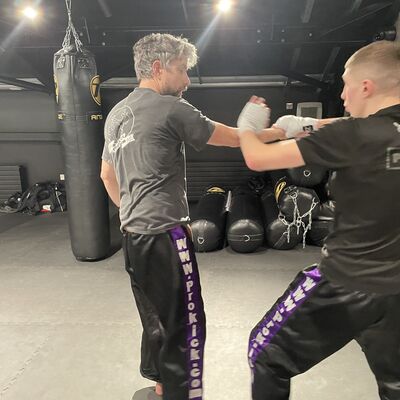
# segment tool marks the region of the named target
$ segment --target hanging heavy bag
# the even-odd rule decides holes
[[[67,198],[69,213],[68,217],[71,245],[73,253],[78,260],[85,261],[97,260],[106,257],[109,251],[110,244],[108,202],[108,198],[100,177],[101,157],[104,140],[103,135],[103,119],[101,110],[99,90],[99,79],[94,58],[91,53],[83,48],[71,20],[70,1],[66,1],[69,17],[69,22],[62,49],[54,55],[54,74],[58,107],[58,118],[61,124],[63,149],[64,155]],[[75,38],[75,43],[71,44],[71,36]]]
[[[210,187],[200,199],[196,207],[195,218],[191,224],[194,247],[196,252],[208,252],[223,248],[225,239],[226,215],[226,208],[225,208],[227,196],[225,190],[219,187]]]
[[[263,212],[265,228],[265,233],[266,241],[269,247],[279,250],[288,250],[293,248],[300,243],[303,237],[303,232],[300,226],[298,230],[295,224],[289,227],[283,220],[279,218],[279,210],[275,200],[274,192],[271,190],[267,190],[261,197],[261,201]]]
[[[299,187],[303,187],[310,188],[315,186],[322,182],[326,176],[328,171],[326,168],[316,165],[308,165],[295,168],[289,168],[287,171],[288,176],[291,180],[292,184],[293,184]]]
[[[227,227],[227,239],[229,244],[233,250],[242,253],[254,252],[257,248],[263,244],[264,240],[264,232],[260,199],[256,194],[241,191],[233,194],[232,201],[228,216]]]

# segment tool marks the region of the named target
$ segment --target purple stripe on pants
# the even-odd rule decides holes
[[[201,400],[203,391],[202,377],[203,373],[204,337],[203,326],[204,322],[201,316],[199,320],[198,314],[203,315],[199,277],[197,264],[195,256],[187,244],[188,239],[185,230],[180,226],[169,230],[169,232],[179,256],[180,261],[184,278],[184,285],[185,303],[187,315],[186,319],[187,323],[187,357],[189,376],[188,382],[189,386],[189,399]]]
[[[258,355],[266,348],[273,338],[283,326],[286,321],[296,310],[311,294],[321,280],[322,276],[317,266],[313,268],[302,272],[305,276],[300,281],[298,285],[294,290],[290,291],[286,298],[275,306],[271,311],[267,313],[263,320],[259,324],[250,338],[248,353],[248,359],[250,367],[253,370]]]

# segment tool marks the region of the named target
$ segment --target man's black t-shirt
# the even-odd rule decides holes
[[[388,294],[400,292],[400,104],[383,109],[367,118],[340,120],[322,128],[308,137],[301,139],[297,143],[304,160],[308,164],[318,164],[336,171],[336,177],[332,183],[331,191],[336,201],[335,223],[333,233],[329,235],[322,250],[321,270],[328,280],[353,290]]]

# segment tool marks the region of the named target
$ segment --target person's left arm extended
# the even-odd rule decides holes
[[[265,144],[261,141],[257,134],[251,131],[245,131],[240,134],[240,145],[246,164],[250,170],[259,171],[271,170],[304,166],[305,163],[295,140],[285,140],[277,143]]]

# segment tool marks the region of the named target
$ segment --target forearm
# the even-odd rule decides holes
[[[340,120],[348,117],[338,117],[336,118],[331,118],[319,119],[317,125],[317,130],[325,125],[329,124],[338,120]]]
[[[238,132],[238,129],[223,124],[218,122],[214,122],[215,126],[215,129],[208,142],[208,144],[216,146],[239,147],[240,143],[237,132]]]
[[[273,128],[267,128],[262,130],[261,132],[257,133],[257,137],[264,143],[274,142],[278,140],[284,140],[286,139],[285,132],[283,129],[277,128],[271,127]]]
[[[103,182],[107,192],[109,196],[113,202],[117,207],[120,207],[120,191],[119,186],[117,181],[113,179],[103,179]]]
[[[245,132],[240,135],[240,145],[246,164],[251,170],[260,171],[271,170],[296,167],[304,165],[304,161],[298,148],[295,140],[287,140],[275,143],[267,144],[262,143],[257,135],[252,132]]]

